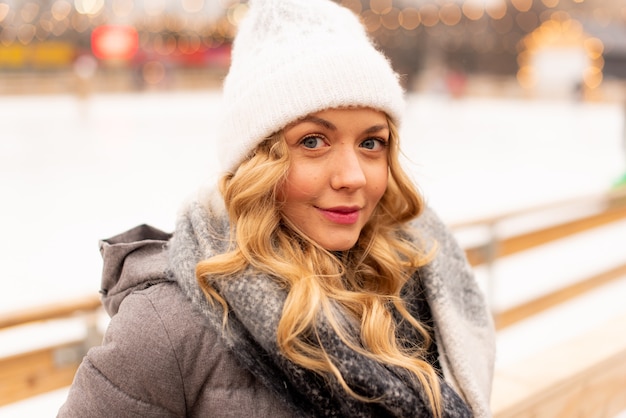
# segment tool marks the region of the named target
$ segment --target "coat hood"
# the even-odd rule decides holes
[[[111,317],[116,314],[123,299],[134,290],[140,290],[160,282],[171,280],[168,271],[167,243],[172,235],[145,224],[110,238],[100,241],[100,251],[103,258],[103,271],[101,285],[102,302],[107,312]]]

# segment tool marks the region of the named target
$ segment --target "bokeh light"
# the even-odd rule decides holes
[[[594,64],[581,75],[581,83],[588,89],[600,89],[608,71],[612,77],[626,78],[619,66],[626,49],[621,40],[626,36],[626,5],[620,7],[596,0],[577,1],[573,0],[335,0],[357,14],[374,40],[407,75],[406,82],[410,83],[430,66],[439,65],[460,70],[467,75],[508,76],[515,80],[519,87],[525,89],[532,84],[532,62],[522,62],[529,38],[548,43],[550,39],[545,31],[555,20],[570,26],[569,33],[577,30],[574,22],[583,22],[588,39],[597,39],[603,47],[589,49],[588,55],[601,54],[590,58]],[[51,0],[45,3],[32,0],[0,0],[0,71],[74,70],[74,60],[87,53],[101,61],[93,80],[111,73],[113,63],[96,55],[91,44],[92,34],[98,27],[122,25],[135,28],[137,35],[137,52],[115,62],[115,70],[124,70],[134,79],[150,61],[160,61],[167,72],[206,71],[208,77],[223,77],[228,66],[230,45],[240,23],[248,9],[247,0]]]

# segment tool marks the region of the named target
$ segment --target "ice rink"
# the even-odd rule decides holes
[[[81,99],[71,96],[26,96],[0,97],[0,233],[0,264],[3,268],[0,313],[95,293],[99,290],[100,260],[97,241],[144,222],[171,231],[181,203],[215,180],[220,170],[213,143],[219,116],[219,97],[215,91],[102,95]],[[521,208],[604,192],[626,169],[624,145],[624,110],[617,104],[482,98],[453,99],[435,95],[411,95],[401,134],[406,166],[420,187],[427,201],[451,224]],[[559,245],[546,247],[500,263],[491,272],[495,277],[495,289],[491,289],[492,303],[500,308],[512,305],[542,291],[626,259],[626,224],[620,223]],[[572,335],[626,309],[622,306],[626,287],[623,279],[534,322],[528,321],[498,335],[499,362],[511,361],[529,353],[528,339],[540,338],[545,345]],[[54,416],[65,391],[58,391],[34,401],[0,408],[0,416]],[[29,337],[7,339],[0,336],[0,354],[7,354],[33,342]],[[562,324],[564,316],[579,324],[575,329]],[[476,271],[482,286],[486,286],[486,271]]]

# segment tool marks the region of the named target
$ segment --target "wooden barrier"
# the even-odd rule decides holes
[[[496,258],[511,255],[544,244],[568,237],[572,235],[624,219],[626,219],[626,204],[618,204],[621,200],[621,195],[619,199],[609,194],[606,198],[606,207],[602,212],[548,227],[507,238],[480,246],[465,248],[468,259],[473,266],[491,262]],[[491,228],[494,224],[507,220],[507,218],[498,217],[491,220],[484,220],[485,224]],[[461,224],[452,228],[460,228],[466,225]]]
[[[590,331],[526,358],[518,363],[496,367],[493,385],[492,410],[494,418],[611,418],[626,410],[626,335],[623,331],[626,320],[626,315],[611,320]],[[597,211],[547,227],[499,239],[492,235],[492,240],[481,245],[466,248],[468,259],[473,266],[493,263],[498,258],[514,254],[586,231],[626,219],[626,190],[622,189],[599,196],[567,202],[567,206],[589,205],[590,201],[598,207]],[[626,278],[626,264],[621,264],[517,306],[493,313],[498,330],[540,313],[615,280]],[[489,218],[457,226],[457,228],[483,226],[494,232],[496,225],[527,213],[516,212],[504,216]],[[541,207],[534,210],[545,210],[553,207]]]
[[[83,319],[85,326],[85,338],[53,345],[0,358],[0,406],[14,402],[70,385],[72,381],[77,368],[88,349],[92,346],[100,343],[102,336],[97,328],[97,316],[101,305],[99,296],[94,295],[83,298],[72,300],[59,304],[50,305],[19,311],[4,315],[0,320],[0,331],[13,327],[42,322],[61,320],[66,318],[79,316]]]
[[[590,214],[536,230],[528,231],[500,239],[493,235],[489,241],[479,245],[465,248],[466,254],[471,265],[476,266],[493,263],[496,259],[518,253],[526,250],[615,222],[626,219],[626,188],[599,195],[590,196],[514,212],[458,224],[452,226],[452,230],[481,226],[493,232],[497,225],[531,213],[592,204],[598,211]],[[493,313],[497,330],[505,327],[581,295],[595,288],[625,276],[626,272],[626,264],[623,264],[569,285],[517,306]]]
[[[0,330],[35,322],[55,320],[76,315],[85,316],[88,330],[86,340],[73,341],[0,359],[0,406],[69,385],[84,354],[91,345],[97,344],[101,336],[97,335],[94,318],[100,308],[100,300],[96,294],[79,300],[16,312],[0,318]],[[624,391],[608,389],[625,387],[623,366],[626,362],[626,353],[617,349],[605,358],[587,357],[585,361],[586,368],[566,371],[543,385],[546,389],[537,394],[530,383],[525,391],[515,392],[522,381],[507,370],[498,370],[494,384],[494,414],[497,418],[578,416],[579,408],[574,415],[532,413],[527,411],[549,411],[552,403],[578,396],[582,387],[593,392],[596,398],[614,393],[618,399],[623,399]],[[516,253],[584,231],[626,218],[626,190],[547,206],[544,206],[452,226],[453,230],[468,227],[482,226],[493,230],[494,225],[531,212],[571,205],[595,203],[600,209],[594,213],[534,231],[528,231],[500,239],[492,235],[490,242],[465,249],[471,264],[475,266],[494,262],[497,258]],[[622,265],[518,306],[494,314],[498,330],[584,293],[596,287],[626,275],[626,265]],[[535,371],[534,377],[542,376],[544,371],[540,366],[545,359],[541,357],[530,362],[539,366],[522,365],[519,370],[527,369],[529,376]],[[620,408],[626,408],[623,401],[611,401]],[[614,368],[611,363],[619,364],[621,368]],[[579,416],[598,416],[583,414]]]
[[[101,307],[100,297],[97,295],[91,295],[86,297],[64,301],[62,303],[58,303],[11,312],[3,315],[0,319],[0,330],[11,327],[37,322],[63,318],[78,314],[93,312]]]
[[[626,323],[626,315],[613,319],[589,332],[525,359],[521,362],[496,369],[492,398],[492,410],[494,418],[612,418],[621,412],[626,411],[626,334],[623,330]]]
[[[0,359],[0,406],[21,400],[67,386],[71,384],[75,373],[85,352],[86,348],[82,341],[74,341],[66,344],[52,346],[7,357]]]

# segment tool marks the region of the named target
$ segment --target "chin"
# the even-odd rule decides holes
[[[326,245],[322,245],[326,250],[335,252],[336,251],[346,251],[352,249],[356,243],[356,240],[355,240],[347,242],[345,241],[338,243],[340,242],[328,243]]]

